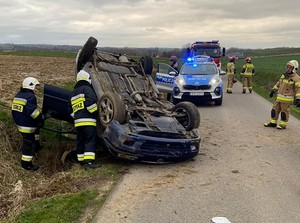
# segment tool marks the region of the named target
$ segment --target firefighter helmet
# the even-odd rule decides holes
[[[245,60],[248,64],[249,63],[251,62],[251,57],[246,57]]]
[[[297,60],[292,60],[288,62],[287,65],[288,67],[288,65],[293,66],[293,72],[296,72],[298,69],[299,65]]]
[[[230,62],[234,62],[238,59],[237,58],[236,56],[232,56],[228,59],[230,59]]]
[[[175,62],[177,62],[177,57],[173,55],[173,56],[170,57],[170,61]]]
[[[36,78],[32,77],[28,77],[24,79],[22,84],[22,88],[33,90],[34,90],[36,86],[40,85],[39,81]]]
[[[80,70],[77,75],[77,82],[81,80],[83,80],[88,81],[91,85],[91,78],[90,74],[83,70]]]

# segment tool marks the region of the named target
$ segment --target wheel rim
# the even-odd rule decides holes
[[[113,105],[111,101],[108,99],[106,98],[102,100],[100,104],[100,119],[102,123],[106,124],[110,123],[110,122],[113,118],[114,111],[113,110]]]

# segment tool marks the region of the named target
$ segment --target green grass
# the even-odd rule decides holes
[[[269,93],[270,91],[279,79],[281,75],[285,72],[287,62],[294,59],[300,62],[300,55],[283,55],[285,56],[277,55],[273,56],[269,55],[265,57],[253,57],[252,62],[255,68],[255,74],[253,78],[253,87],[254,91],[271,102],[274,102],[275,97],[269,99]],[[237,74],[237,78],[239,79],[243,64],[245,63],[243,59],[238,59],[236,63]],[[300,119],[300,108],[294,107],[296,106],[291,106],[291,114],[295,116],[296,118]],[[222,63],[222,69],[225,70],[228,59],[223,58]]]
[[[94,198],[98,196],[98,192],[95,190],[86,190],[79,193],[71,194],[67,194],[55,196],[49,198],[36,201],[30,203],[26,208],[14,221],[17,223],[68,223],[73,222],[79,219],[82,211],[90,205],[95,202]]]

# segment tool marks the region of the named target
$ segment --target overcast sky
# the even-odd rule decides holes
[[[180,48],[197,40],[219,40],[224,47],[255,48],[294,47],[300,47],[300,0],[295,0],[0,0],[0,43],[33,44],[83,45],[90,35],[98,39],[98,47],[171,47]]]

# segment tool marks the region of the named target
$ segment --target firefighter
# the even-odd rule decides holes
[[[227,93],[231,94],[232,93],[232,89],[233,85],[236,81],[235,76],[236,73],[235,62],[237,58],[234,56],[233,56],[229,58],[231,59],[230,60],[227,64],[226,70],[228,79],[227,86]]]
[[[169,70],[169,72],[174,71],[172,70],[174,69],[177,73],[179,72],[177,58],[176,56],[171,56],[170,59],[171,64],[170,65],[173,69],[172,69]],[[169,102],[171,99],[172,94],[171,93],[167,93],[167,98],[166,98]]]
[[[271,117],[269,122],[264,124],[265,127],[275,127],[278,129],[286,129],[289,118],[290,111],[290,107],[293,103],[295,98],[295,104],[298,108],[300,105],[300,77],[296,72],[298,68],[298,63],[296,60],[292,60],[287,63],[286,72],[281,76],[279,80],[272,89],[269,95],[271,98],[277,90],[277,96],[271,111]],[[278,125],[277,122],[279,117],[280,113],[280,121]]]
[[[32,163],[34,155],[41,147],[39,139],[39,134],[40,128],[43,124],[43,119],[41,114],[37,107],[37,100],[34,91],[37,88],[35,87],[40,85],[39,81],[33,77],[28,77],[23,80],[22,86],[19,91],[15,96],[12,103],[12,116],[17,126],[18,130],[21,134],[23,139],[22,149],[21,166],[26,170],[30,170],[35,171],[39,169],[39,166]]]
[[[241,73],[243,89],[242,93],[245,94],[248,87],[249,93],[252,93],[252,81],[255,70],[254,72],[254,66],[251,62],[251,57],[246,57],[245,60],[246,63],[243,66],[242,72]]]
[[[96,124],[97,110],[97,98],[95,93],[92,88],[91,83],[91,79],[90,74],[83,70],[80,70],[77,75],[77,82],[71,95],[70,101],[70,105],[71,115],[74,119],[74,124],[76,128],[77,138],[77,158],[79,163],[85,168],[90,168],[94,169],[100,167],[100,164],[95,162],[95,156],[97,136]]]

